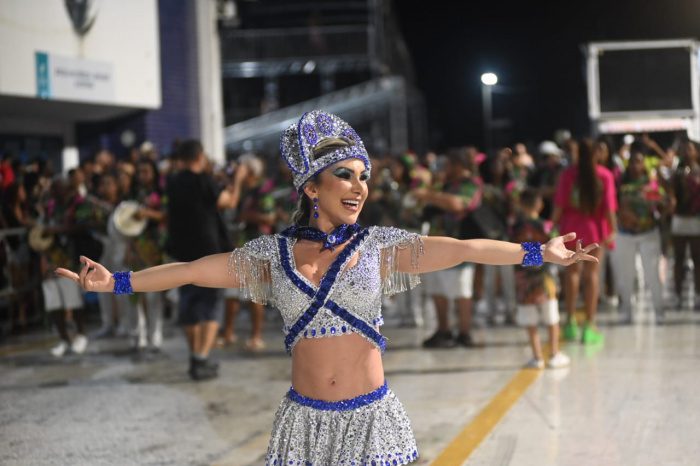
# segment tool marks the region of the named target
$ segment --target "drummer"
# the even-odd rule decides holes
[[[116,271],[126,268],[125,261],[128,238],[121,234],[115,227],[113,220],[114,210],[122,200],[119,188],[118,178],[115,172],[111,171],[103,173],[99,178],[98,187],[98,196],[106,205],[110,206],[111,210],[109,217],[102,225],[101,238],[103,245],[101,260],[112,265]],[[129,323],[132,305],[128,296],[118,295],[108,295],[100,293],[98,295],[102,325],[100,329],[92,336],[99,338],[113,336],[128,336],[130,327]]]
[[[137,270],[162,264],[165,238],[165,215],[166,199],[159,185],[159,177],[157,165],[151,158],[144,156],[136,163],[136,178],[129,198],[139,203],[140,207],[135,216],[136,220],[143,219],[148,220],[144,230],[140,235],[130,238],[128,245],[126,259],[127,268]],[[139,294],[135,309],[132,309],[133,315],[131,328],[132,334],[132,348],[139,353],[147,349],[153,352],[159,352],[162,342],[162,334],[163,294],[159,292],[147,292]]]

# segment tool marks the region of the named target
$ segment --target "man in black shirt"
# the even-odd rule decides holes
[[[218,187],[214,179],[207,171],[209,164],[200,141],[188,139],[179,146],[179,157],[185,168],[171,177],[167,185],[168,207],[168,253],[178,261],[191,261],[201,257],[231,250],[224,224],[218,210],[236,207],[239,201],[241,183],[246,174],[244,167],[239,167],[231,184],[224,189]],[[194,380],[209,379],[218,376],[218,365],[207,359],[217,336],[222,306],[220,289],[184,285],[179,290],[179,322],[184,326],[191,353],[189,375]]]

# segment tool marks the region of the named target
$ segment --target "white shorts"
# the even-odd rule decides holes
[[[684,236],[695,236],[700,235],[700,218],[675,215],[672,217],[671,228],[671,232],[673,235]]]
[[[430,296],[442,296],[450,299],[467,298],[471,298],[473,294],[473,288],[474,268],[473,264],[461,264],[452,268],[424,274],[421,278],[425,284],[426,288],[426,293]]]
[[[70,280],[62,278],[51,278],[42,281],[42,289],[44,297],[45,309],[48,312],[67,309],[78,309],[83,307],[83,298],[81,290],[78,284]]]
[[[540,304],[518,305],[516,318],[517,322],[520,326],[528,327],[537,326],[540,321],[540,316],[542,323],[548,326],[558,324],[560,320],[557,300],[553,299],[544,302]]]

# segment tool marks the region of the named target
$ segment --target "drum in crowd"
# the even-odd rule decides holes
[[[136,201],[126,200],[128,201],[122,201],[115,209],[111,218],[114,226],[118,232],[127,237],[136,237],[142,234],[146,228],[148,221],[148,219],[144,217],[138,217],[137,215],[142,206]]]
[[[37,224],[30,229],[28,235],[28,242],[31,249],[39,253],[47,251],[53,244],[55,239],[54,234],[52,234],[44,224]]]

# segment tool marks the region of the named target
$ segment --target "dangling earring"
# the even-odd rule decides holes
[[[319,216],[318,211],[318,199],[319,198],[315,197],[313,199],[313,207],[314,211],[313,216],[317,220]]]

